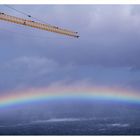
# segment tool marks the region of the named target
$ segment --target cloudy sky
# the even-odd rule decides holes
[[[56,85],[84,85],[97,86],[118,87],[127,89],[140,90],[140,36],[140,6],[133,5],[68,5],[23,5],[11,5],[15,8],[30,14],[50,24],[58,26],[75,31],[79,32],[80,38],[78,39],[63,36],[48,32],[30,28],[19,25],[8,23],[4,21],[0,21],[0,91],[1,93],[9,91],[26,89],[27,88],[38,88]],[[27,18],[26,16],[19,13],[2,5],[0,7],[0,11],[9,14],[20,17]]]

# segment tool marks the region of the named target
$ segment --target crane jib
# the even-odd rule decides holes
[[[0,13],[0,20],[4,20],[10,22],[23,25],[26,26],[27,26],[40,29],[42,30],[46,30],[47,31],[56,33],[69,36],[76,37],[78,38],[80,36],[76,35],[79,33],[71,31],[57,27],[52,25],[44,24],[37,22],[21,18],[16,17],[14,16],[8,15],[4,13]]]

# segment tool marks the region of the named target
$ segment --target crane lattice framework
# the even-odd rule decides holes
[[[41,23],[25,19],[9,15],[0,12],[0,20],[2,20],[14,23],[19,24],[26,26],[31,26],[29,27],[37,28],[42,30],[46,30],[47,31],[56,33],[69,36],[78,38],[79,36],[78,37],[78,32],[75,32],[64,29],[51,25]]]

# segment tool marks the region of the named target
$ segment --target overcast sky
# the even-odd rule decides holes
[[[70,5],[72,6],[64,5],[38,5],[34,6],[28,5],[11,5],[15,8],[30,14],[50,24],[58,26],[75,31],[79,32],[80,37],[79,39],[67,37],[31,28],[5,22],[6,21],[0,21],[0,92],[2,93],[6,91],[19,90],[30,88],[37,88],[46,87],[52,85],[81,85],[96,86],[119,87],[127,89],[140,90],[140,23],[140,6],[121,5],[89,5]],[[16,16],[27,18],[26,16],[1,5],[0,8],[0,12],[2,12]]]

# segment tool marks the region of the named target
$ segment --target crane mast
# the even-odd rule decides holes
[[[56,33],[69,36],[78,38],[79,37],[77,32],[70,31],[65,29],[60,28],[52,25],[46,24],[41,23],[25,19],[9,15],[0,12],[0,20],[2,20],[14,23],[19,24],[26,26],[27,26],[40,29],[42,30],[46,30],[47,31]]]

